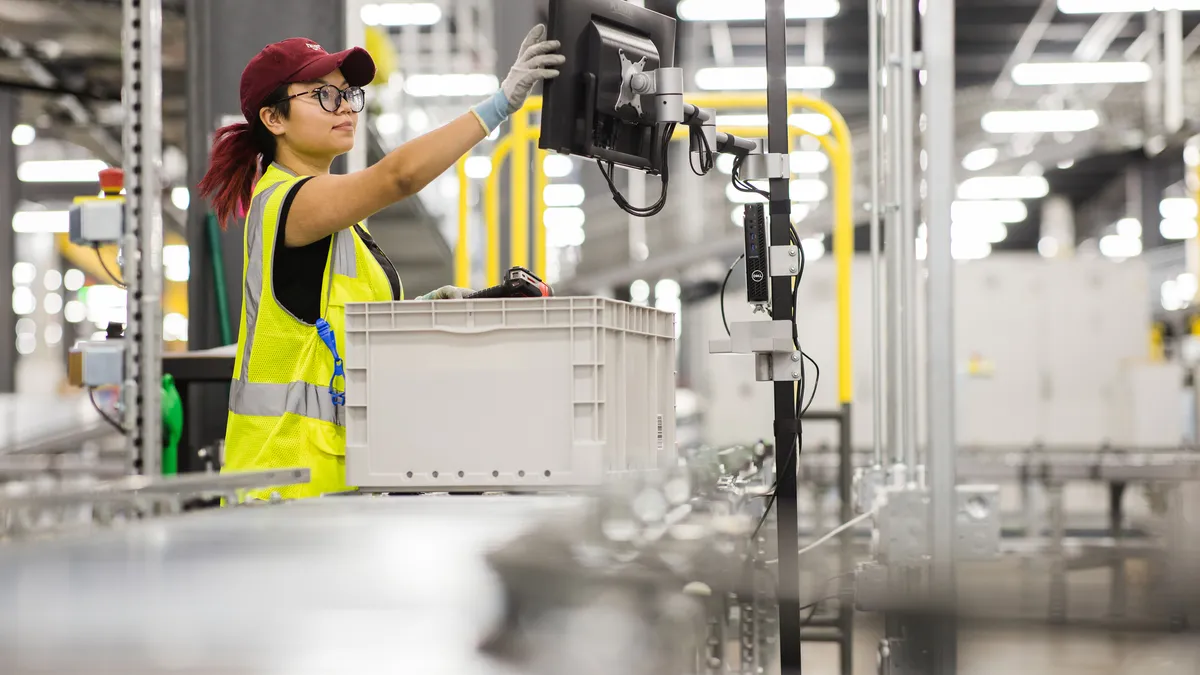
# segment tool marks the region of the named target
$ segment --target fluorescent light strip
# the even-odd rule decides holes
[[[1049,192],[1048,183],[1044,177],[1032,176],[1011,176],[1007,177],[974,177],[963,182],[958,188],[958,200],[982,200],[993,199],[1010,200],[1039,199],[1046,196]]]
[[[1016,65],[1012,72],[1012,79],[1015,84],[1023,86],[1043,86],[1048,85],[1145,83],[1151,79],[1152,73],[1150,65],[1144,62],[1132,61],[1119,61],[1117,62],[1065,62],[1043,63],[1024,63]]]
[[[363,23],[369,26],[424,26],[436,24],[442,17],[441,9],[437,4],[425,2],[407,3],[398,3],[368,4],[363,6],[360,12],[360,17]]]
[[[1058,9],[1065,14],[1136,13],[1154,11],[1167,11],[1172,10],[1195,11],[1200,10],[1200,0],[1058,0]]]
[[[953,201],[951,209],[952,222],[983,221],[1005,223],[1019,223],[1025,221],[1028,217],[1028,209],[1022,201],[1016,200],[994,200],[964,201]]]
[[[826,135],[832,132],[832,122],[826,117],[818,113],[795,113],[788,117],[789,125],[816,135]],[[768,125],[768,117],[764,114],[731,114],[729,115],[718,115],[716,122],[718,128],[723,127],[747,129],[761,129],[765,131]]]
[[[18,178],[23,182],[46,183],[72,182],[76,183],[99,182],[99,171],[108,168],[108,164],[99,160],[64,160],[34,161],[23,161],[18,167]]]
[[[764,67],[716,67],[699,69],[695,76],[695,82],[698,89],[723,91],[736,90],[765,90],[767,86],[767,73]],[[836,78],[833,69],[823,66],[796,66],[787,68],[787,86],[791,89],[825,89],[833,86]]]
[[[470,73],[468,74],[416,74],[408,76],[404,83],[404,89],[407,94],[416,97],[460,97],[483,96],[493,92],[500,86],[496,76],[484,73]]]
[[[466,159],[464,169],[468,178],[475,179],[483,179],[490,176],[492,169],[491,158],[483,156],[474,156]]]
[[[1106,257],[1116,259],[1124,259],[1138,256],[1142,251],[1143,246],[1140,238],[1122,236],[1112,233],[1101,238],[1099,244],[1100,252]]]
[[[1097,127],[1100,122],[1099,115],[1093,110],[1029,110],[1025,111],[997,111],[986,113],[980,121],[984,132],[1000,134],[1031,133],[1073,133],[1086,131]]]
[[[765,0],[681,0],[677,7],[677,15],[681,21],[765,21]],[[787,19],[821,19],[835,17],[840,12],[840,4],[835,0],[785,0],[785,15]]]
[[[1160,215],[1167,220],[1184,220],[1188,219],[1195,220],[1200,213],[1197,203],[1193,198],[1167,198],[1160,201]]]
[[[576,207],[582,205],[585,199],[585,191],[582,185],[574,184],[554,184],[545,186],[543,194],[545,205],[549,207]]]
[[[552,178],[561,178],[570,175],[574,168],[574,164],[570,156],[550,154],[545,157],[543,164],[543,169],[547,177]]]
[[[19,211],[13,215],[12,230],[17,233],[67,233],[69,228],[69,211]]]
[[[969,171],[980,171],[988,168],[995,164],[999,156],[999,152],[997,148],[991,147],[985,147],[973,151],[967,154],[962,161],[963,168]]]
[[[1190,239],[1197,236],[1199,228],[1197,222],[1194,218],[1190,219],[1172,218],[1161,221],[1159,228],[1160,234],[1164,239],[1176,241]]]

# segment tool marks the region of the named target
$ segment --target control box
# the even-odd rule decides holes
[[[91,199],[72,205],[69,212],[69,227],[68,232],[70,241],[75,244],[88,246],[115,243],[119,241],[123,230],[125,200],[118,198],[107,199]]]

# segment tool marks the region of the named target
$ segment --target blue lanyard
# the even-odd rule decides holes
[[[334,406],[345,406],[345,393],[337,391],[335,387],[335,382],[338,377],[344,377],[343,362],[337,350],[336,338],[331,327],[325,319],[321,318],[315,324],[319,336],[332,353],[334,361],[333,375],[330,381],[329,390]]]

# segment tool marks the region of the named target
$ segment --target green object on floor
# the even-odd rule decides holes
[[[161,472],[164,476],[177,474],[178,468],[178,448],[182,435],[184,415],[182,400],[175,384],[174,377],[168,373],[162,377],[162,410],[163,450],[161,462]]]

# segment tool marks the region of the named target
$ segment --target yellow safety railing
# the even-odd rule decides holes
[[[485,185],[484,209],[485,231],[485,285],[496,285],[500,279],[500,209],[499,180],[503,163],[511,154],[514,168],[512,175],[512,200],[510,212],[510,259],[513,265],[525,265],[528,260],[530,226],[533,222],[534,273],[545,276],[546,257],[544,189],[547,183],[543,162],[547,152],[539,149],[534,154],[534,214],[529,215],[529,148],[539,137],[540,129],[530,121],[530,115],[541,110],[541,97],[530,97],[525,106],[512,116],[512,133],[493,144],[491,152],[491,171]],[[850,403],[853,399],[853,362],[851,332],[851,296],[854,237],[852,144],[849,129],[840,113],[825,101],[791,93],[788,98],[789,115],[799,109],[807,109],[828,119],[832,128],[829,135],[815,134],[795,126],[790,126],[789,143],[796,137],[808,135],[816,138],[830,159],[833,173],[833,255],[836,267],[837,291],[837,322],[839,353],[839,402]],[[469,213],[467,195],[471,185],[465,171],[465,157],[458,162],[459,194],[459,238],[456,248],[455,283],[460,286],[470,286],[470,244],[468,230]],[[766,109],[766,94],[706,94],[685,95],[685,101],[698,107],[719,110],[744,109]],[[764,137],[768,128],[720,126],[721,131],[744,137]],[[687,130],[682,128],[676,131],[675,139],[687,138]]]

